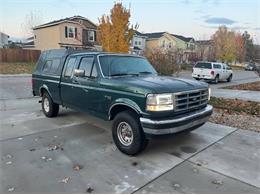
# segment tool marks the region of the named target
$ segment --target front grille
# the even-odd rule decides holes
[[[208,91],[207,89],[205,90],[200,90],[190,91],[177,93],[173,94],[175,95],[175,111],[179,111],[192,110],[206,105],[208,101]]]

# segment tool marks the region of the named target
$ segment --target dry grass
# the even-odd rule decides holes
[[[31,74],[35,67],[35,63],[0,63],[0,74],[18,74],[27,73]]]
[[[213,115],[211,116],[210,121],[219,124],[245,129],[251,130],[255,131],[260,132],[260,102],[244,101],[236,99],[227,99],[211,97],[213,98],[210,100],[210,104],[213,105],[214,109]]]

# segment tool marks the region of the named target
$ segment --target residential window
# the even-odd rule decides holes
[[[95,41],[95,32],[93,31],[88,31],[88,41],[93,42]]]
[[[69,38],[67,37],[72,38],[76,38],[77,36],[77,28],[70,26],[69,27],[65,26],[65,38]]]
[[[139,46],[141,46],[142,45],[140,40],[139,42]]]
[[[135,45],[138,45],[138,43],[139,42],[135,41]]]
[[[71,27],[69,27],[68,30],[68,37],[70,38],[74,38],[75,36],[75,28]]]
[[[86,57],[82,58],[81,62],[80,63],[79,69],[83,70],[85,71],[85,75],[86,77],[90,77],[92,67],[94,59],[93,56],[89,56],[91,57]]]
[[[170,42],[168,46],[168,48],[172,48],[172,43]]]
[[[163,40],[162,42],[162,46],[164,49],[165,45],[165,40]]]

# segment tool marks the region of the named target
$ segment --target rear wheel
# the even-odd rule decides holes
[[[218,84],[219,80],[219,75],[216,75],[215,80],[214,78],[214,83],[217,84]]]
[[[43,114],[44,112],[45,116],[50,117],[56,117],[58,115],[59,109],[59,104],[54,103],[50,96],[47,92],[45,92],[42,97],[42,106]]]
[[[231,82],[232,78],[232,74],[228,77],[227,82]]]
[[[130,155],[135,155],[139,153],[145,149],[148,143],[148,140],[146,139],[144,134],[139,120],[137,114],[132,111],[128,110],[130,111],[124,111],[117,114],[113,122],[112,129],[112,134],[114,142],[119,150],[124,153]]]

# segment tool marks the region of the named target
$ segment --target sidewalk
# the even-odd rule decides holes
[[[259,91],[235,90],[226,89],[222,89],[216,88],[218,89],[212,89],[212,96],[216,97],[220,97],[234,99],[238,99],[242,100],[251,101],[260,102],[260,93]]]

